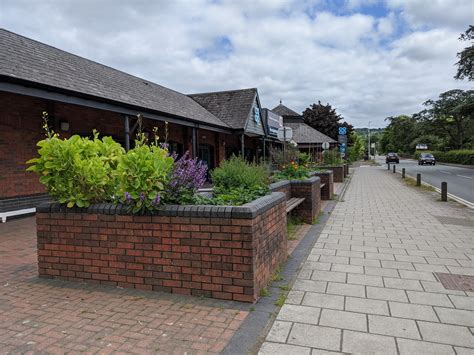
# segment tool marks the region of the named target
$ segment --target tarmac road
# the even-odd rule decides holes
[[[436,187],[440,188],[441,182],[445,181],[448,185],[448,193],[449,193],[468,201],[474,204],[474,169],[470,168],[464,168],[439,164],[438,162],[435,166],[427,165],[419,166],[417,161],[410,159],[400,159],[400,164],[396,164],[397,171],[401,171],[402,167],[406,169],[406,174],[415,177],[417,173],[421,174],[422,181],[426,182]],[[385,165],[385,156],[378,156],[375,160],[382,165]]]

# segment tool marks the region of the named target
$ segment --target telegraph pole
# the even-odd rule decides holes
[[[368,150],[369,160],[371,160],[371,150],[370,133],[370,127],[371,121],[369,121],[368,124]]]

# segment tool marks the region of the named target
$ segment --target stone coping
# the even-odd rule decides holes
[[[299,180],[283,180],[275,182],[269,185],[270,190],[274,191],[275,190],[285,187],[289,185],[301,185],[312,184],[320,180],[320,178],[316,176],[312,176],[310,177],[305,179]]]
[[[333,173],[333,171],[331,170],[322,170],[320,171],[313,171],[309,174],[312,176],[315,176],[317,174],[323,174],[332,175]]]
[[[241,206],[196,205],[165,205],[153,211],[147,211],[141,215],[175,217],[206,217],[229,218],[254,218],[270,209],[281,202],[286,200],[285,194],[281,192],[273,192]],[[48,202],[40,204],[37,208],[37,213],[84,213],[95,214],[118,215],[133,215],[129,206],[122,204],[105,203],[95,204],[85,208],[74,207],[69,208],[64,204],[56,202]]]

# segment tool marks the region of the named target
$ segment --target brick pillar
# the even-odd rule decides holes
[[[305,223],[312,224],[315,219],[319,214],[321,209],[321,191],[320,187],[321,181],[319,177],[314,176],[310,178],[305,180],[291,180],[291,193],[292,197],[301,198],[305,198],[305,200],[294,210],[297,215],[302,217]]]

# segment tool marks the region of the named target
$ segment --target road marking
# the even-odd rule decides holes
[[[457,176],[469,179],[473,179],[473,177],[466,176],[462,175],[457,175]]]
[[[452,174],[450,172],[441,170],[439,171],[446,174]]]

